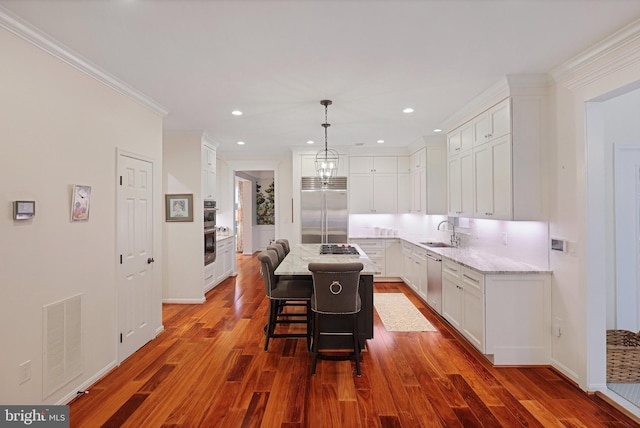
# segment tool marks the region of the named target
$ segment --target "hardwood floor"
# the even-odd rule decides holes
[[[89,389],[91,393],[78,397],[70,406],[72,427],[416,427],[636,427],[640,426],[597,397],[587,395],[548,368],[493,368],[453,332],[401,283],[376,283],[375,292],[404,292],[435,326],[439,332],[390,333],[386,331],[376,313],[374,335],[362,357],[362,377],[356,377],[354,361],[318,361],[317,376],[310,376],[311,358],[304,339],[272,339],[267,353],[263,349],[268,303],[265,298],[257,258],[248,256],[239,256],[239,276],[227,280],[208,293],[206,303],[199,305],[163,305],[163,322],[166,330]]]

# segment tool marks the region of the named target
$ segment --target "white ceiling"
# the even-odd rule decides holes
[[[62,43],[102,69],[153,99],[170,111],[163,122],[166,130],[206,131],[219,146],[219,153],[265,156],[294,148],[319,150],[324,144],[324,108],[320,103],[321,98],[334,100],[328,111],[329,147],[353,148],[357,143],[365,143],[354,150],[406,146],[430,135],[469,100],[508,74],[547,72],[626,25],[640,18],[640,0],[394,0],[313,1],[309,0],[260,1],[238,0],[0,0],[0,5]],[[245,112],[240,118],[230,114],[235,108]],[[416,109],[413,114],[401,113],[406,106]],[[310,139],[317,143],[310,147],[305,142]],[[383,146],[375,142],[384,138]]]

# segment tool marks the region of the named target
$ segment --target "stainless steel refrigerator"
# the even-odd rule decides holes
[[[301,243],[347,243],[348,233],[348,208],[347,177],[335,177],[325,181],[317,177],[302,177],[301,184]]]

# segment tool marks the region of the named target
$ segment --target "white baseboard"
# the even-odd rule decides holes
[[[102,369],[81,384],[75,387],[66,395],[59,400],[55,405],[66,405],[71,401],[78,396],[78,391],[83,391],[87,390],[90,386],[94,384],[103,377],[109,372],[117,366],[116,360],[113,360]]]

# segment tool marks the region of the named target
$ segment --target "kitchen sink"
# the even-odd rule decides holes
[[[428,247],[453,247],[451,246],[453,245],[442,242],[421,242],[418,244],[424,245]]]

